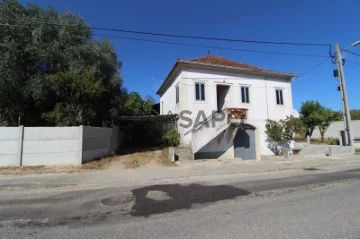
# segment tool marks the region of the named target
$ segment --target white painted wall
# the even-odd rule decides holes
[[[0,166],[13,166],[17,165],[18,144],[19,140],[19,132],[20,128],[18,127],[0,127]]]
[[[208,114],[217,109],[216,92],[216,84],[226,84],[230,86],[230,91],[228,95],[227,106],[229,108],[245,108],[249,109],[248,114],[248,120],[257,120],[269,118],[276,120],[284,118],[292,113],[292,106],[291,83],[288,81],[282,79],[268,78],[261,76],[257,76],[229,73],[220,73],[216,71],[195,70],[191,69],[183,72],[180,84],[182,86],[183,90],[180,96],[181,110],[187,109],[196,112],[200,110],[205,110]],[[204,101],[195,101],[195,82],[205,82],[206,100]],[[248,104],[241,102],[241,86],[243,85],[249,87],[250,103]],[[276,88],[283,89],[284,105],[277,105],[275,91]]]
[[[222,155],[218,158],[223,159],[229,159],[234,158],[233,145],[233,137],[234,137],[233,133],[234,129],[231,127],[222,132],[216,137],[213,139],[206,145],[198,151],[198,153],[209,152],[222,152]]]
[[[79,132],[79,127],[25,127],[24,130],[23,153],[22,158],[22,165],[57,165],[78,164],[82,164],[79,161],[79,145],[81,136]]]
[[[165,91],[160,97],[160,114],[162,115],[166,115],[170,112],[169,111],[173,114],[176,114],[180,112],[180,109],[181,103],[180,101],[177,105],[176,102],[176,86],[179,85],[179,95],[183,94],[184,90],[185,90],[181,84],[180,85],[181,74],[177,74],[173,79],[166,90]]]
[[[287,80],[268,77],[229,73],[222,73],[217,71],[213,71],[194,69],[187,69],[182,71],[176,82],[180,83],[180,111],[189,109],[192,113],[191,118],[195,121],[197,114],[200,110],[204,110],[208,116],[217,109],[216,88],[216,84],[226,84],[230,86],[226,104],[227,108],[248,108],[248,118],[245,123],[251,124],[259,129],[261,152],[262,155],[268,155],[273,154],[267,146],[265,131],[265,121],[269,118],[275,120],[283,119],[291,115],[293,109],[292,100],[291,82]],[[205,101],[195,101],[195,82],[201,82],[205,83]],[[241,103],[241,85],[249,86],[250,104]],[[275,89],[282,89],[284,105],[277,105]],[[163,98],[164,103],[170,108],[169,103],[165,103],[166,99],[173,99],[175,103],[175,90],[166,92],[168,98]],[[191,135],[187,134],[182,140],[181,144],[190,144]],[[180,133],[183,135],[183,131],[189,131],[179,128]],[[183,122],[180,119],[179,123]]]
[[[331,124],[325,133],[325,138],[340,138],[340,131],[343,130],[344,130],[344,125],[343,121],[338,121],[331,123]],[[351,120],[353,138],[360,138],[360,120]],[[319,139],[321,138],[319,130],[317,128],[313,131],[312,138]]]
[[[110,128],[84,127],[82,126],[76,127],[0,127],[0,166],[12,166],[57,165],[81,165],[82,163],[106,156],[112,152],[118,150],[123,142],[124,135],[118,127]]]

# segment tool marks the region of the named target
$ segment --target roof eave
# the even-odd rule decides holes
[[[165,79],[162,84],[157,91],[156,94],[161,95],[166,87],[169,83],[169,79],[174,75],[177,69],[177,67],[179,64],[179,59],[173,66],[171,70]]]
[[[289,78],[297,77],[299,75],[292,73],[282,72],[274,71],[263,69],[252,69],[242,68],[238,67],[224,66],[213,64],[203,63],[195,62],[184,60],[178,60],[179,63],[183,63],[191,65],[203,66],[214,67],[220,69],[226,69],[243,72],[246,73],[250,73],[255,74],[253,73],[269,75],[278,76]]]
[[[213,67],[219,69],[223,69],[230,70],[238,72],[252,74],[270,76],[275,76],[283,78],[291,79],[297,77],[298,77],[298,75],[293,73],[280,72],[263,69],[251,69],[235,67],[228,66],[224,66],[213,64],[201,63],[185,60],[181,60],[181,59],[176,61],[176,62],[167,76],[160,87],[157,91],[156,94],[160,95],[162,94],[169,83],[170,78],[171,79],[178,69],[177,68],[181,65],[195,66],[202,67]]]

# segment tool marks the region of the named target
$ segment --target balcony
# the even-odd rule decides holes
[[[243,122],[247,119],[247,115],[248,109],[244,108],[230,108],[226,109],[228,110],[230,120],[235,122],[239,121]]]

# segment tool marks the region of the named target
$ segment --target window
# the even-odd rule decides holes
[[[276,89],[276,101],[277,105],[283,105],[283,93],[282,89]]]
[[[179,102],[179,85],[177,85],[176,88],[176,104],[180,103]]]
[[[249,87],[242,86],[241,89],[241,99],[242,103],[249,103]]]
[[[195,83],[195,95],[196,100],[200,101],[204,101],[205,99],[205,84],[203,83]]]

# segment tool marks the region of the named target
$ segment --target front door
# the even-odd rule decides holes
[[[256,155],[255,136],[255,131],[254,129],[246,128],[239,128],[234,139],[234,156],[235,158],[248,159],[256,159]]]

